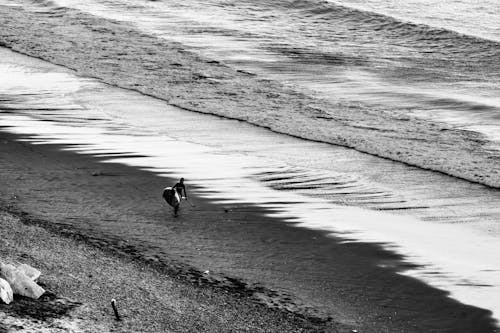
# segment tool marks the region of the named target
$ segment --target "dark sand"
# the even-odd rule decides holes
[[[311,325],[295,316],[269,310],[264,306],[256,304],[239,295],[234,295],[210,288],[197,286],[175,278],[167,277],[151,265],[121,256],[115,256],[79,241],[63,237],[37,226],[23,224],[18,218],[0,212],[0,258],[5,261],[31,263],[43,272],[40,282],[48,291],[37,301],[17,296],[11,305],[0,304],[0,332],[42,332],[46,333],[67,332],[199,332],[234,332],[239,331],[262,332],[300,331],[315,330],[315,325]],[[110,303],[114,297],[117,301],[117,307],[121,321],[116,321]]]
[[[21,143],[16,135],[0,132],[0,203],[3,209],[20,216],[23,224],[41,226],[50,232],[46,237],[52,241],[34,241],[35,246],[47,246],[60,240],[79,254],[82,247],[95,254],[82,260],[89,265],[95,260],[94,274],[99,277],[95,290],[81,274],[78,279],[63,278],[62,273],[80,266],[69,260],[44,264],[45,255],[29,257],[29,263],[47,270],[48,289],[60,297],[66,297],[90,307],[92,316],[83,320],[95,320],[100,325],[110,325],[108,299],[116,296],[131,311],[131,323],[122,325],[124,331],[136,331],[138,323],[148,322],[146,331],[239,331],[247,329],[254,332],[320,331],[399,332],[496,332],[494,323],[488,311],[461,304],[448,298],[445,292],[430,287],[414,279],[396,274],[405,268],[400,258],[374,244],[351,243],[341,244],[342,238],[328,237],[323,233],[295,227],[264,215],[265,211],[258,207],[236,207],[217,205],[201,198],[192,197],[195,207],[184,204],[180,217],[176,219],[161,199],[162,188],[176,181],[118,164],[99,163],[104,159],[61,151],[61,146]],[[163,303],[154,292],[155,288],[163,288],[164,293],[179,293],[189,310],[182,311],[173,303]],[[148,291],[143,293],[133,281],[144,281]],[[17,224],[14,230],[21,236],[25,227]],[[108,277],[115,269],[120,272],[116,279]],[[192,193],[196,193],[196,185],[187,181]],[[18,254],[10,254],[14,258],[24,251],[19,244]],[[147,271],[148,277],[140,278],[143,271]],[[383,262],[387,268],[378,267]]]

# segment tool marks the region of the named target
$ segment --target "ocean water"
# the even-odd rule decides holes
[[[371,0],[333,0],[330,2],[359,9],[363,11],[368,11],[393,17],[401,20],[418,24],[424,24],[431,27],[443,28],[463,34],[496,41],[500,41],[500,23],[499,19],[500,11],[500,5],[497,1],[489,0],[467,1],[469,0],[453,0],[445,2],[430,0],[412,0],[403,2],[392,0],[387,1]]]
[[[500,93],[499,89],[500,5],[492,1],[453,1],[444,3],[430,0],[402,2],[396,1],[333,1],[327,3],[320,1],[212,1],[174,2],[96,1],[58,0],[56,4],[80,9],[96,15],[129,22],[146,32],[156,34],[166,39],[178,41],[209,58],[224,61],[235,67],[284,82],[326,99],[361,103],[367,107],[406,112],[452,123],[460,128],[477,130],[495,140],[500,140]]]
[[[100,78],[106,82],[150,94],[184,108],[242,120],[303,138],[343,145],[362,151],[426,168],[496,187],[500,186],[498,168],[500,85],[499,42],[493,37],[498,30],[495,22],[496,4],[454,1],[444,4],[410,2],[397,5],[386,3],[374,12],[375,1],[365,3],[305,1],[82,1],[75,0],[39,1],[1,0],[4,5],[3,43],[16,50],[76,69],[82,74]],[[454,29],[463,18],[452,14],[466,9],[473,30]],[[174,49],[191,51],[177,54],[176,70],[165,70]],[[219,104],[213,96],[229,95]],[[182,63],[182,58],[190,58],[189,65]],[[36,23],[27,26],[22,20]]]
[[[496,256],[499,249],[500,187],[500,62],[499,5],[492,2],[453,1],[438,4],[434,1],[381,2],[377,1],[162,1],[0,0],[0,44],[48,62],[22,59],[8,51],[1,50],[1,124],[18,133],[34,134],[32,142],[75,143],[82,145],[74,151],[92,154],[129,153],[150,156],[136,159],[109,159],[155,171],[186,177],[208,189],[198,195],[226,199],[236,204],[257,203],[275,210],[278,217],[291,218],[303,227],[343,233],[351,241],[380,242],[422,267],[406,272],[432,285],[451,292],[451,296],[463,302],[492,310],[498,318],[500,303],[492,294],[500,294],[500,263]],[[170,154],[181,154],[191,164],[172,164]],[[160,148],[167,142],[175,148],[169,153]],[[127,88],[156,98],[149,97],[115,87]],[[221,115],[225,120],[198,113]],[[49,63],[73,69],[69,72]],[[219,193],[209,190],[216,183]]]

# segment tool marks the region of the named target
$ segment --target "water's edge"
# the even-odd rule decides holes
[[[262,228],[254,228],[250,224],[245,227],[241,225],[242,230],[236,233],[240,236],[241,232],[246,239],[250,237],[258,239],[266,233],[267,228],[279,228],[281,234],[285,229],[297,234],[319,237],[316,241],[311,244],[310,237],[306,237],[301,244],[308,244],[320,251],[328,250],[316,244],[328,244],[333,247],[335,256],[328,255],[329,268],[333,271],[325,276],[332,285],[333,290],[340,291],[349,301],[338,311],[348,318],[353,318],[352,314],[346,315],[354,306],[364,304],[362,311],[369,311],[367,316],[360,320],[370,322],[367,327],[373,324],[372,329],[386,324],[384,317],[390,309],[385,309],[384,301],[387,297],[386,288],[392,288],[391,281],[398,281],[396,289],[391,292],[391,302],[402,302],[407,307],[397,307],[402,310],[397,314],[403,319],[393,325],[402,325],[410,331],[416,327],[424,327],[433,320],[441,316],[447,320],[438,324],[457,328],[454,316],[458,313],[467,314],[460,323],[471,329],[480,322],[483,332],[493,331],[494,322],[489,311],[472,306],[462,304],[449,298],[447,292],[436,289],[414,279],[396,274],[409,268],[408,263],[401,262],[401,257],[374,244],[364,243],[342,243],[342,239],[330,236],[326,237],[322,231],[313,231],[280,223],[263,223]],[[192,283],[225,289],[243,296],[250,296],[263,303],[304,318],[316,324],[327,324],[335,323],[340,318],[331,317],[331,313],[326,313],[307,304],[303,304],[282,290],[276,290],[267,288],[258,281],[237,278],[230,275],[211,275],[203,274],[198,266],[197,270],[181,261],[176,261],[172,254],[179,254],[175,247],[175,238],[181,239],[192,232],[189,227],[183,234],[177,229],[174,239],[169,239],[167,247],[168,251],[159,251],[153,246],[154,242],[145,243],[144,239],[135,239],[119,228],[111,233],[103,234],[99,227],[88,230],[85,221],[87,215],[58,216],[56,207],[48,215],[53,214],[54,220],[42,218],[48,213],[41,213],[39,209],[45,211],[47,204],[34,196],[27,198],[21,193],[20,198],[11,198],[2,203],[7,210],[21,217],[25,223],[36,224],[53,231],[61,233],[65,236],[74,237],[103,249],[146,261],[159,268],[172,276],[180,274]],[[55,163],[61,163],[68,160],[77,160],[77,165],[85,161],[84,166],[90,161],[101,163],[107,159],[90,155],[86,156],[69,151],[63,151],[64,145],[52,144],[36,145],[36,151]],[[354,274],[355,283],[359,283],[361,287],[355,288],[337,284],[336,280],[330,277],[334,271],[341,279]],[[127,170],[124,174],[130,174],[131,167],[117,163],[107,163],[106,170],[114,169]],[[412,312],[423,306],[427,308],[426,302],[429,298],[440,301],[431,303],[435,311],[428,311]],[[166,224],[156,216],[150,223],[160,223],[163,233],[176,226]],[[373,284],[389,284],[384,288],[371,288],[364,290],[361,286],[369,287],[366,283],[358,280],[369,280]],[[382,258],[387,263],[391,262],[400,264],[383,268],[376,265]],[[9,139],[29,139],[31,135],[8,134]],[[253,213],[263,218],[266,208],[256,207]],[[351,268],[342,273],[337,269],[345,264],[350,265],[354,264],[355,270]],[[196,249],[183,243],[183,249],[180,253],[186,254]],[[311,270],[301,269],[290,275],[302,273],[307,276],[311,274]],[[149,171],[141,170],[136,170],[142,174],[148,174],[148,177],[159,178]],[[415,313],[427,317],[429,321],[414,322],[419,318]],[[341,324],[354,324],[341,315]],[[352,256],[360,256],[360,263],[349,260]],[[48,190],[54,195],[61,190],[57,187]],[[414,296],[414,291],[422,288],[426,291]],[[204,228],[200,221],[195,221],[196,228]],[[126,233],[121,237],[116,234],[116,230],[121,230]],[[218,237],[225,237],[219,230],[214,230]],[[196,238],[201,242],[197,245],[202,247],[206,245],[203,240]],[[27,209],[31,203],[38,201],[38,205]],[[198,255],[200,263],[208,259]],[[83,193],[75,192],[76,196],[86,197]],[[149,186],[157,186],[156,182],[148,182]],[[249,228],[253,229],[255,233],[244,232]],[[59,156],[62,160],[56,162],[54,156]],[[20,187],[17,193],[28,190]],[[361,274],[366,269],[372,274]],[[29,149],[30,143],[21,143]],[[217,224],[216,219],[206,222]],[[400,293],[406,296],[400,297],[393,296]],[[17,181],[13,181],[10,186],[16,186]],[[109,180],[116,185],[116,178]],[[35,172],[29,175],[39,178]],[[15,180],[18,176],[14,174],[11,180]],[[105,205],[102,199],[97,199],[101,204]],[[57,203],[47,203],[52,206],[57,206]],[[263,256],[267,249],[261,249]],[[229,226],[221,220],[221,225]],[[186,229],[186,221],[181,228]],[[374,281],[373,275],[380,277]],[[407,283],[411,287],[403,288]],[[68,183],[63,176],[61,180]],[[36,155],[27,158],[35,159]],[[405,302],[411,299],[410,305]],[[379,303],[370,304],[374,300]],[[362,297],[358,294],[365,292]],[[81,174],[75,176],[77,180]],[[220,240],[217,244],[224,244]],[[283,262],[283,266],[290,265]],[[408,298],[411,294],[415,298]],[[106,180],[97,180],[98,183]],[[96,192],[91,192],[94,197]],[[127,180],[127,186],[131,185]],[[42,195],[47,196],[45,191]],[[156,213],[165,214],[161,211]]]
[[[260,79],[250,74],[234,70],[216,61],[206,59],[185,50],[181,44],[168,42],[127,27],[119,22],[99,18],[74,10],[63,8],[41,12],[3,6],[0,16],[1,26],[8,27],[0,32],[0,45],[21,53],[48,61],[75,70],[79,75],[97,78],[108,84],[137,91],[166,101],[170,104],[187,110],[241,120],[281,133],[314,141],[329,143],[349,147],[359,151],[450,175],[496,188],[500,188],[500,175],[498,171],[499,154],[487,148],[487,140],[478,133],[453,129],[451,125],[419,119],[403,114],[398,117],[380,110],[363,109],[348,103],[336,104],[304,95],[273,81]],[[327,131],[316,132],[317,123],[328,121],[331,125]]]

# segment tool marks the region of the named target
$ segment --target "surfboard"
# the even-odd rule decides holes
[[[166,187],[163,192],[163,195],[162,195],[165,200],[170,206],[175,207],[179,205],[180,203],[180,198],[178,192],[172,189],[172,187]]]

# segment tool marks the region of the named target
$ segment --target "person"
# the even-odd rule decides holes
[[[183,198],[187,200],[187,193],[186,188],[184,182],[184,178],[180,178],[180,181],[171,188],[176,190],[181,200]],[[184,196],[183,194],[184,192]]]
[[[179,200],[182,200],[183,198],[187,200],[187,194],[186,187],[184,183],[184,178],[180,178],[180,181],[173,186],[172,189],[173,191],[177,191],[177,192],[179,196]],[[180,201],[178,206],[177,204],[174,208],[174,213],[176,217],[180,206]]]

